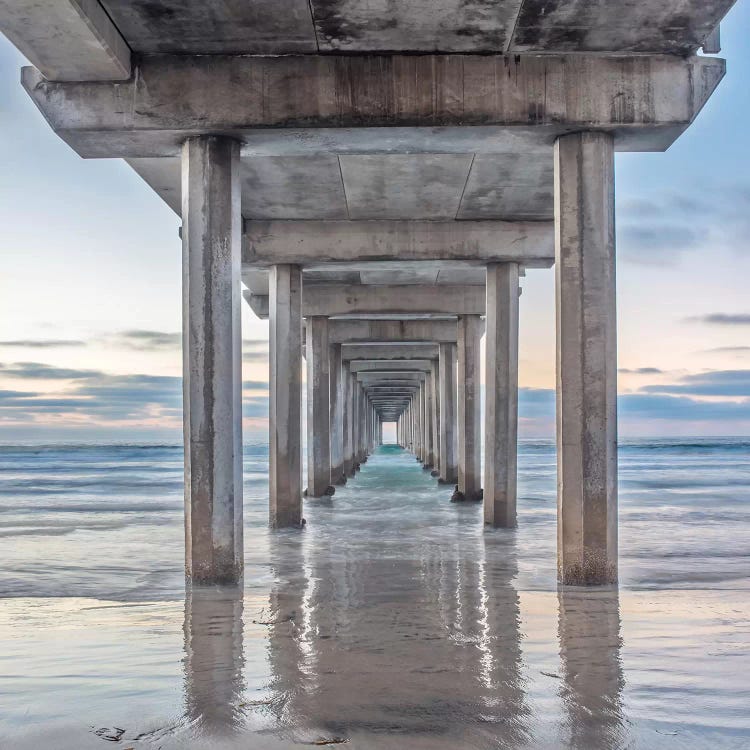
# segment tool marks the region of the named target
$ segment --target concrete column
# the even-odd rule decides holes
[[[455,496],[455,500],[479,500],[481,496],[480,478],[481,474],[481,444],[480,357],[481,319],[479,315],[467,315],[458,317],[458,344],[457,390],[458,396],[458,439],[459,455],[458,478],[458,492]]]
[[[234,583],[241,580],[243,571],[242,466],[240,223],[239,144],[231,139],[203,136],[187,139],[182,150],[183,334],[183,371],[186,574],[188,581],[198,584]]]
[[[431,374],[427,372],[425,379],[425,468],[431,469],[434,464],[433,433],[432,427],[433,399],[433,383]]]
[[[354,401],[353,380],[352,373],[345,366],[343,375],[344,395],[344,466],[346,477],[353,477],[355,472],[354,461],[354,452],[353,441],[354,433],[353,410]]]
[[[341,344],[330,344],[329,378],[330,382],[330,451],[331,473],[331,485],[342,485],[346,483],[344,467],[344,398],[345,386],[342,375],[342,353]]]
[[[330,450],[330,369],[328,334],[328,317],[312,316],[306,320],[307,406],[307,471],[308,475],[307,494],[311,497],[320,497],[326,494],[332,494]]]
[[[378,418],[377,427],[377,442],[378,446],[382,445],[383,441],[383,423]]]
[[[617,581],[617,466],[615,250],[614,160],[612,135],[590,132],[563,136],[555,143],[555,197],[557,362],[558,547],[558,576],[562,584],[603,584]]]
[[[440,409],[439,386],[439,373],[438,360],[433,360],[431,367],[431,384],[432,406],[431,420],[432,432],[432,465],[433,467],[432,476],[439,477],[440,473]]]
[[[269,411],[270,449],[269,461],[270,467],[270,524],[276,528],[302,525],[301,433],[301,355],[302,333],[301,302],[302,293],[301,270],[298,265],[272,265],[269,276],[270,369],[270,407]]]
[[[486,360],[485,381],[486,385],[484,435],[484,523],[497,527],[514,527],[516,522],[517,432],[518,410],[518,321],[519,269],[516,263],[489,264],[486,274]]]
[[[424,454],[424,393],[425,387],[423,381],[419,386],[417,394],[417,413],[416,417],[417,423],[417,445],[418,449],[417,453],[417,457],[420,462],[424,462],[425,459]]]
[[[439,347],[440,409],[440,477],[442,483],[455,484],[458,478],[457,465],[456,426],[456,388],[455,375],[456,345],[451,343],[441,343]]]
[[[353,452],[352,457],[353,466],[355,471],[359,469],[360,459],[360,455],[359,448],[360,444],[359,440],[360,426],[360,388],[355,376],[352,374],[352,448]]]

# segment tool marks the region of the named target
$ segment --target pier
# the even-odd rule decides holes
[[[685,3],[672,0],[635,2],[492,0],[463,4],[440,0],[431,11],[403,0],[385,21],[368,3],[314,0],[225,2],[97,0],[0,0],[0,28],[33,64],[21,71],[22,84],[53,130],[82,158],[123,158],[182,219],[186,573],[190,583],[237,583],[243,576],[241,340],[241,304],[270,321],[269,522],[276,529],[303,527],[303,502],[333,494],[382,442],[383,423],[396,423],[398,442],[430,471],[435,481],[455,486],[454,501],[483,503],[485,526],[509,528],[524,522],[516,513],[519,297],[526,273],[554,273],[557,315],[558,580],[563,584],[608,585],[617,582],[617,371],[615,265],[615,152],[666,150],[691,125],[724,76],[717,29],[733,0]],[[302,435],[303,386],[306,390],[307,436]],[[481,373],[480,340],[485,336],[485,372]]]

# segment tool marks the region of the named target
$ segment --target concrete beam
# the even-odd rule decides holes
[[[509,152],[524,128],[547,144],[570,130],[597,129],[613,132],[618,150],[665,150],[693,120],[725,73],[725,62],[719,58],[660,55],[423,55],[306,55],[302,56],[184,55],[143,55],[129,81],[120,84],[48,82],[36,68],[23,68],[22,83],[55,131],[84,157],[139,157],[176,155],[182,142],[192,134],[218,132],[242,138],[248,153],[309,153],[363,150],[363,134],[370,150],[440,152],[452,142],[440,128],[460,129],[464,139],[458,149],[465,153],[478,151],[477,129],[496,128],[481,135],[490,149]],[[366,134],[363,128],[383,129]]]
[[[366,384],[376,382],[376,383],[411,382],[425,379],[427,371],[397,371],[357,372],[356,376],[359,381]]]
[[[438,344],[364,344],[342,345],[342,359],[346,361],[357,360],[387,360],[390,366],[392,360],[430,360],[438,357]]]
[[[374,342],[384,343],[389,342],[457,342],[456,320],[350,320],[334,319],[329,322],[329,339],[333,343]]]
[[[484,286],[470,285],[404,285],[382,286],[322,284],[306,286],[303,293],[303,315],[307,317],[315,315],[332,316],[350,314],[385,313],[426,313],[464,315],[468,314],[483,315],[486,303]]]
[[[248,221],[244,224],[243,265],[263,267],[278,262],[296,263],[304,266],[325,263],[359,261],[465,261],[479,263],[506,260],[537,267],[549,267],[554,259],[554,226],[552,222],[464,221]]]
[[[429,359],[398,360],[394,361],[378,359],[366,360],[351,360],[349,363],[349,369],[353,372],[369,372],[390,371],[394,372],[405,371],[417,371],[426,372],[430,371],[431,364]]]
[[[0,0],[0,29],[38,70],[41,80],[65,82],[98,81],[123,81],[129,79],[131,72],[131,50],[98,0]]]

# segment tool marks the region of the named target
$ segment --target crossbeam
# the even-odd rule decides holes
[[[577,128],[613,131],[619,150],[665,150],[693,120],[726,72],[724,60],[706,57],[587,55],[373,55],[248,56],[242,55],[142,55],[128,82],[51,82],[34,67],[23,68],[22,83],[53,129],[83,157],[175,157],[187,136],[217,132],[240,139],[247,153],[261,154],[335,152],[379,149],[383,152],[414,150],[435,152],[511,151],[524,130],[536,131],[544,143],[551,144],[556,136]],[[376,139],[366,129],[405,129]],[[462,139],[448,138],[440,128],[462,130]],[[494,126],[502,128],[480,134],[471,131]],[[298,130],[318,129],[300,139]]]
[[[530,267],[550,267],[554,260],[554,230],[552,222],[470,221],[255,221],[246,220],[243,241],[242,266],[264,267],[276,263],[291,263],[306,266],[324,263],[349,262],[355,258],[360,262],[397,260],[402,261],[464,261],[480,263],[508,261],[518,262]]]

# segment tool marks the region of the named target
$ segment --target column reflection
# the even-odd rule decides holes
[[[241,725],[243,717],[239,704],[244,687],[243,678],[243,592],[241,587],[192,587],[187,590],[185,604],[184,641],[185,701],[187,719],[208,734],[229,734]]]
[[[627,734],[623,719],[622,696],[624,680],[620,656],[621,644],[618,590],[598,590],[561,589],[558,594],[559,608],[558,629],[562,667],[563,685],[561,693],[565,708],[571,748],[617,748],[627,746]]]
[[[529,735],[521,669],[519,597],[512,583],[517,571],[513,553],[488,563],[480,534],[453,545],[421,543],[402,548],[400,542],[385,555],[376,542],[363,547],[324,539],[284,539],[274,554],[275,584],[268,603],[274,623],[269,630],[269,657],[274,691],[284,698],[285,709],[279,729],[293,732],[300,741],[313,741],[321,737],[367,738],[372,747],[388,746],[396,737],[430,747],[518,747],[526,744]]]

